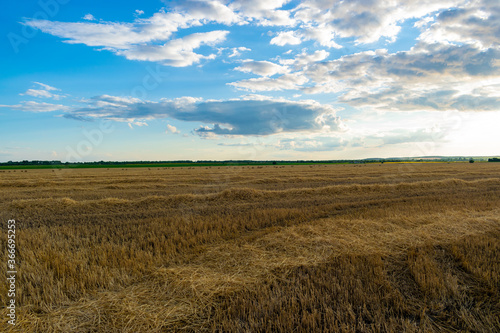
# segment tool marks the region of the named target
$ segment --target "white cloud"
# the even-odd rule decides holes
[[[435,20],[433,16],[427,16],[414,23],[414,27],[418,28],[422,28],[426,27]]]
[[[71,108],[65,105],[53,104],[42,102],[29,101],[25,101],[20,104],[14,105],[0,105],[0,107],[8,108],[21,111],[28,112],[33,112],[37,113],[41,112],[64,111],[72,110]]]
[[[333,28],[325,24],[314,27],[309,27],[305,28],[302,35],[304,40],[314,40],[322,46],[332,48],[339,49],[343,47],[334,41],[336,34]]]
[[[381,141],[380,145],[399,144],[403,143],[424,142],[440,142],[446,136],[446,132],[439,128],[434,127],[434,128],[417,129],[412,131],[402,130],[393,130],[388,133],[383,133],[376,135],[363,138],[366,140],[374,139],[378,139]]]
[[[338,93],[338,101],[357,107],[385,110],[494,110],[499,108],[500,44],[500,5],[494,0],[461,0],[343,1],[311,0],[296,2],[286,0],[228,1],[202,1],[190,0],[174,4],[165,0],[168,7],[147,18],[136,18],[132,23],[112,22],[53,22],[45,20],[32,20],[24,23],[63,38],[69,43],[82,43],[108,50],[131,60],[152,61],[175,67],[190,66],[224,53],[231,59],[250,49],[243,47],[220,47],[217,53],[196,51],[204,45],[213,47],[227,41],[228,30],[205,31],[209,24],[274,26],[284,28],[273,30],[275,35],[268,41],[276,46],[297,45],[305,41],[314,41],[314,51],[303,49],[301,53],[290,59],[277,58],[257,61],[243,61],[235,70],[261,76],[227,84],[238,89],[253,91],[299,90],[303,93]],[[410,19],[415,19],[414,27],[421,30],[419,42],[408,51],[391,53],[383,49],[354,53],[330,61],[330,52],[316,48],[339,48],[346,37],[352,45],[379,41],[394,41],[398,36],[402,25]],[[30,89],[24,94],[36,97],[55,98],[50,89]],[[179,38],[172,37],[179,30],[204,26],[204,32],[191,33]],[[114,101],[98,101],[100,107],[113,106]]]
[[[314,41],[321,46],[331,48],[342,48],[340,41],[344,38],[354,39],[356,44],[371,43],[384,39],[392,42],[396,40],[403,23],[409,19],[421,19],[414,25],[423,29],[431,28],[422,34],[422,40],[429,42],[446,39],[470,42],[477,41],[486,47],[495,44],[499,32],[498,7],[494,1],[440,0],[427,0],[377,1],[373,0],[353,1],[342,1],[308,0],[295,3],[288,0],[258,0],[254,1],[236,0],[230,2],[219,0],[189,0],[180,2],[164,1],[167,7],[148,18],[136,18],[132,23],[116,22],[61,22],[42,20],[28,20],[25,24],[64,39],[68,43],[82,43],[89,46],[99,47],[115,52],[125,53],[132,48],[154,47],[168,42],[174,33],[180,30],[215,23],[229,26],[237,24],[283,27],[287,30],[277,32],[276,36],[270,40],[271,44],[282,46],[287,45],[297,45],[305,41]],[[430,24],[435,18],[436,13],[450,8],[454,8],[439,15],[434,23]],[[136,10],[136,17],[144,12]]]
[[[125,50],[116,52],[117,54],[125,56],[128,60],[139,60],[160,62],[165,65],[176,67],[182,67],[189,66],[195,63],[199,63],[203,59],[213,59],[216,54],[211,54],[207,56],[196,53],[193,50],[198,48],[202,45],[215,45],[225,40],[226,36],[229,32],[219,30],[202,33],[194,33],[185,37],[168,41],[163,45],[141,45],[133,46]]]
[[[238,81],[228,84],[237,88],[252,91],[262,91],[299,90],[309,94],[322,93],[340,93],[339,102],[347,103],[353,106],[375,108],[382,110],[430,110],[491,111],[500,109],[500,94],[498,90],[500,82],[500,50],[479,48],[473,45],[431,44],[421,42],[409,51],[390,53],[385,49],[356,53],[332,60],[326,60],[330,53],[323,50],[318,50],[311,54],[304,52],[291,59],[280,59],[279,63],[295,70],[276,78],[264,77]]]
[[[50,91],[59,90],[61,89],[56,88],[46,84],[38,82],[33,82],[38,85],[42,88],[42,89]]]
[[[341,1],[333,3],[322,0],[309,0],[300,3],[294,10],[294,19],[300,23],[295,33],[302,36],[302,40],[314,40],[323,46],[337,48],[341,47],[333,39],[338,38],[355,38],[357,43],[372,43],[384,38],[394,42],[401,28],[400,23],[411,18],[420,18],[439,10],[458,5],[466,1],[442,0],[430,0],[416,1],[410,0],[396,1],[376,1],[372,0],[362,1]]]
[[[60,90],[56,88],[39,82],[34,82],[40,89],[29,89],[25,92],[20,94],[22,96],[26,95],[35,97],[40,98],[50,98],[56,100],[58,100],[66,96],[52,93],[51,91],[53,91]]]
[[[95,107],[101,108],[104,107],[125,107],[128,105],[139,103],[141,102],[141,100],[137,98],[129,97],[121,97],[106,95],[100,95],[102,96],[97,96],[92,98],[89,102]]]
[[[235,68],[237,70],[261,75],[266,77],[248,79],[230,83],[228,84],[239,89],[254,91],[277,91],[303,88],[310,80],[304,74],[307,69],[314,64],[327,58],[330,54],[323,50],[318,50],[311,54],[304,52],[291,59],[280,59],[279,62],[284,66],[280,66],[276,64],[265,61],[256,62],[252,61],[244,62],[242,66]],[[284,73],[284,75],[274,78],[268,76]],[[288,66],[292,67],[297,71],[292,73]]]
[[[295,20],[291,16],[291,11],[280,9],[291,0],[255,0],[251,1],[243,0],[236,0],[230,3],[229,8],[234,11],[239,13],[244,17],[247,22],[253,22],[259,25],[268,26],[291,26],[295,24]]]
[[[280,59],[281,64],[291,65],[298,69],[302,69],[311,65],[317,62],[322,61],[330,55],[328,51],[322,50],[316,50],[313,54],[309,54],[304,51],[304,52],[296,56],[292,59]]]
[[[179,11],[185,12],[188,15],[193,18],[205,22],[211,22],[211,21],[228,25],[234,24],[242,21],[242,17],[224,4],[218,1],[211,1],[187,0],[175,4],[174,8]]]
[[[136,19],[133,23],[103,22],[96,23],[62,22],[43,20],[31,20],[23,23],[39,30],[66,39],[65,42],[73,44],[80,43],[88,46],[99,47],[134,60],[159,61],[166,65],[177,66],[187,66],[198,62],[202,59],[213,59],[215,54],[204,56],[191,52],[202,44],[212,46],[224,40],[228,31],[216,31],[196,33],[177,39],[169,40],[174,32],[194,26],[200,26],[204,20],[188,14],[176,12],[166,13],[161,11],[146,19]],[[166,41],[162,46],[158,41]]]
[[[236,57],[241,55],[241,52],[247,51],[251,51],[251,49],[244,47],[236,47],[238,48],[233,48],[231,49],[232,53],[227,57]]]
[[[46,90],[39,90],[33,89],[29,89],[23,94],[19,94],[22,95],[27,95],[35,97],[41,97],[50,98],[54,96],[53,94]]]
[[[336,151],[355,148],[376,149],[392,146],[391,149],[395,149],[394,145],[407,148],[410,143],[414,148],[419,146],[422,148],[416,155],[432,155],[437,146],[447,142],[449,135],[453,130],[444,123],[436,124],[423,128],[418,126],[426,125],[431,119],[426,119],[407,127],[395,127],[396,123],[391,124],[391,127],[386,128],[372,125],[370,130],[364,130],[361,126],[356,132],[351,128],[346,131],[312,133],[305,135],[301,134],[285,135],[281,136],[275,146],[281,150],[285,150],[307,152]],[[404,125],[408,123],[403,114],[402,120]],[[365,125],[370,126],[370,120],[365,120]],[[383,121],[379,116],[378,122]],[[436,116],[430,118],[436,120]]]
[[[270,43],[276,45],[280,46],[289,45],[297,45],[301,43],[302,42],[301,35],[296,32],[292,31],[286,31],[284,32],[279,32],[277,36],[272,39],[271,39]]]
[[[293,31],[283,31],[279,32],[277,36],[271,39],[270,43],[276,45],[280,46],[289,45],[296,45],[300,44],[304,41],[312,40],[316,41],[320,45],[326,47],[339,49],[343,47],[334,41],[336,35],[334,31],[331,26],[325,25],[321,25],[313,27],[309,26]]]
[[[148,25],[148,32],[144,31],[146,27],[141,31],[131,24],[106,22],[100,23],[82,23],[62,22],[42,20],[33,20],[26,22],[26,25],[39,29],[44,32],[66,39],[65,42],[72,44],[84,44],[88,46],[99,47],[103,47],[113,51],[116,49],[125,49],[135,44],[146,43],[157,39],[163,31],[163,37],[168,38],[172,32],[177,30],[177,26],[173,22],[170,26],[166,26],[160,31],[152,23]]]
[[[144,11],[142,10],[137,10],[139,9],[135,10],[135,15],[138,16],[145,14],[144,13]]]
[[[437,17],[432,19],[432,23],[421,35],[419,39],[428,43],[434,43],[446,41],[451,42],[473,44],[480,48],[499,47],[500,25],[500,4],[496,1],[482,0],[484,1],[471,1],[461,7],[449,9],[440,13]],[[420,27],[427,27],[427,22],[423,22],[418,25]]]
[[[481,110],[488,111],[500,108],[500,99],[494,88],[500,81],[500,64],[493,60],[500,58],[500,50],[483,50],[465,45],[460,46],[437,44],[430,45],[421,43],[410,51],[391,54],[383,50],[376,52],[365,52],[347,56],[340,59],[316,64],[304,73],[313,83],[308,92],[344,92],[339,101],[356,106],[374,107],[383,110]]]
[[[327,151],[336,151],[344,149],[348,143],[347,141],[339,137],[331,136],[327,136],[321,135],[313,136],[307,135],[309,136],[299,136],[292,138],[286,138],[280,139],[276,145],[278,149],[283,150],[290,150],[304,152]]]
[[[227,84],[240,89],[252,91],[275,91],[290,90],[299,89],[303,85],[309,81],[304,75],[293,73],[280,76],[276,78],[263,77],[259,78],[253,78],[239,81]]]
[[[287,67],[278,65],[279,64],[272,63],[268,61],[258,61],[248,60],[243,62],[241,66],[235,68],[235,70],[248,73],[253,73],[262,76],[271,76],[277,74],[284,74],[289,71]]]
[[[82,19],[89,21],[93,21],[97,19],[91,14],[89,13],[85,15],[85,17],[84,15]]]
[[[128,122],[128,126],[132,129],[133,129],[133,125],[140,127],[147,126],[149,126],[147,122],[143,121],[132,120]]]
[[[179,134],[180,132],[175,126],[168,124],[167,123],[167,128],[165,132],[168,134]]]

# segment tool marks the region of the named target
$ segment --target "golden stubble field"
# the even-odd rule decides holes
[[[0,282],[1,317],[0,332],[440,332],[498,332],[500,325],[500,163],[425,163],[406,164],[161,168],[0,171],[0,216],[4,226],[0,239],[3,257],[7,262],[7,219],[17,219],[16,243],[18,266],[16,285],[17,326],[7,324],[8,283]],[[0,275],[6,281],[6,263]]]

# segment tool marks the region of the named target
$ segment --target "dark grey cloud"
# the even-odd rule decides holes
[[[467,73],[471,75],[481,75],[486,76],[498,74],[500,66],[498,65],[498,61],[500,57],[500,50],[494,49],[489,49],[473,55],[468,59],[467,63],[464,64],[464,68]]]
[[[189,122],[196,122],[208,125],[193,130],[196,134],[203,136],[210,135],[268,135],[277,133],[298,132],[338,131],[343,125],[339,117],[335,116],[334,111],[331,107],[311,101],[297,101],[262,99],[244,99],[220,101],[201,101],[190,97],[172,100],[165,100],[158,102],[145,102],[124,98],[117,98],[110,95],[92,98],[92,105],[67,113],[65,117],[76,119],[99,118],[126,121],[169,118]]]

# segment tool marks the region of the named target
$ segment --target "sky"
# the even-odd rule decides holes
[[[460,1],[449,0],[351,1],[310,0],[306,1],[264,0],[160,1],[28,0],[4,2],[0,17],[0,162],[25,160],[98,161],[184,160],[319,160],[430,156],[491,156],[500,154],[500,2],[496,0]]]

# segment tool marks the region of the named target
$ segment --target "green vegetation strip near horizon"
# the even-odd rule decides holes
[[[355,160],[307,161],[309,160],[292,161],[211,161],[161,162],[86,162],[68,163],[45,161],[12,162],[0,163],[0,170],[37,169],[84,169],[107,168],[165,168],[188,167],[243,166],[287,165],[324,165],[347,164],[358,164],[399,163],[460,163],[471,162],[462,158],[446,158],[430,160],[428,159],[386,159],[382,158],[380,159]],[[480,163],[487,162],[500,162],[499,158],[491,158],[487,159],[473,160]],[[40,162],[38,165],[34,162]]]

